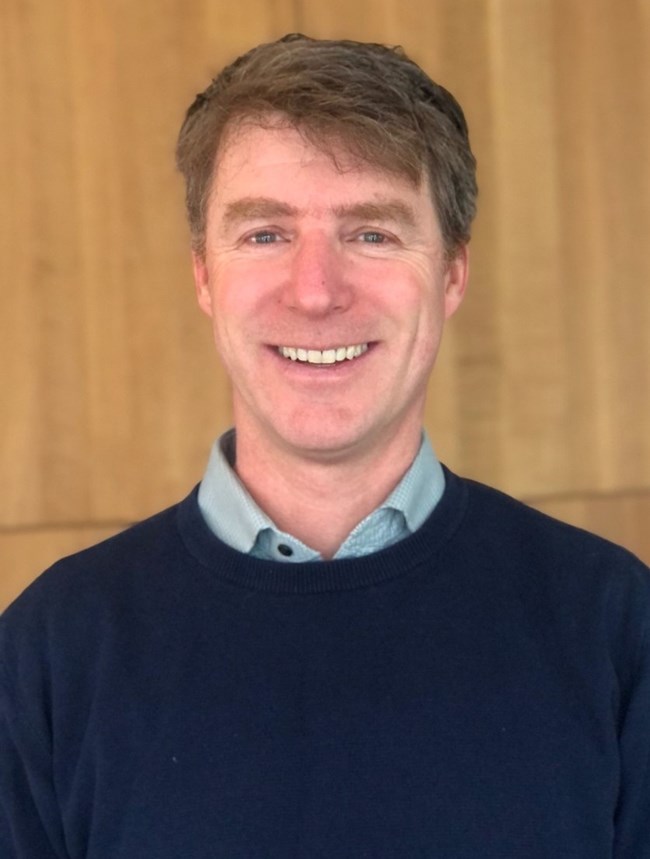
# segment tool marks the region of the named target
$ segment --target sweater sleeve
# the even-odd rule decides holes
[[[620,766],[621,782],[616,819],[615,859],[650,859],[650,595],[650,571],[643,567],[640,577],[643,582],[642,592],[636,594],[635,607],[642,616],[642,631],[629,687],[624,699],[620,725]]]
[[[52,780],[52,762],[45,737],[38,733],[19,703],[19,692],[12,681],[7,649],[5,624],[0,619],[0,856],[7,859],[67,859],[61,821]]]

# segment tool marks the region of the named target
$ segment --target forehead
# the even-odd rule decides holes
[[[215,202],[229,200],[242,194],[260,194],[282,198],[314,195],[318,197],[347,196],[387,196],[431,202],[427,183],[423,181],[415,183],[408,177],[369,163],[351,152],[342,140],[333,140],[317,145],[299,130],[280,122],[261,125],[248,121],[237,124],[227,131],[216,157],[210,197]]]

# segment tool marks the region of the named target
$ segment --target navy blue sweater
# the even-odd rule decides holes
[[[646,567],[622,549],[538,514],[493,490],[449,475],[442,503],[417,533],[382,552],[361,559],[293,565],[248,558],[218,541],[203,523],[194,493],[179,505],[88,551],[61,561],[30,587],[2,617],[2,704],[0,726],[0,855],[5,859],[370,859],[646,859],[650,856],[650,579]]]

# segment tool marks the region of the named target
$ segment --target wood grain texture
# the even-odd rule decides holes
[[[201,476],[211,439],[231,421],[227,381],[213,354],[208,324],[195,308],[180,180],[172,167],[175,136],[186,106],[222,64],[253,44],[298,29],[315,36],[360,38],[402,44],[431,74],[456,94],[466,110],[479,163],[480,203],[472,250],[472,276],[467,302],[449,327],[430,392],[426,421],[440,457],[454,469],[536,502],[603,533],[615,520],[622,540],[650,559],[645,536],[650,485],[650,190],[650,0],[334,0],[320,4],[298,0],[139,0],[60,0],[55,4],[6,0],[0,6],[0,108],[5,121],[0,146],[4,172],[0,209],[0,365],[3,374],[0,413],[0,553],[12,562],[4,578],[27,581],[34,573],[26,527],[41,529],[40,547],[67,522],[66,548],[86,541],[87,525],[136,520],[180,498]],[[61,546],[53,535],[49,561]]]

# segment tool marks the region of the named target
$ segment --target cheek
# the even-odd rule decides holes
[[[243,370],[245,365],[253,359],[252,345],[258,342],[261,336],[262,325],[268,314],[260,310],[261,296],[255,280],[229,276],[220,278],[217,286],[213,291],[212,331],[216,349],[223,363],[232,375],[238,367]]]
[[[229,318],[239,320],[251,319],[257,316],[273,299],[277,277],[269,266],[245,264],[232,264],[220,272],[213,282],[217,285],[215,292],[218,297],[218,305],[222,313]]]

